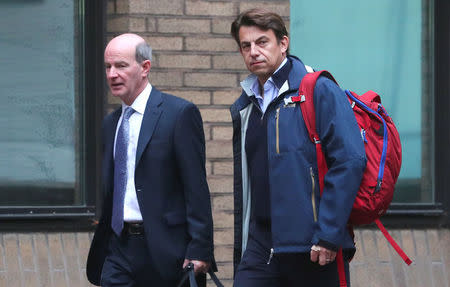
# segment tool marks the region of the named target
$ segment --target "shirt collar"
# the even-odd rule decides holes
[[[288,57],[286,57],[271,77],[266,81],[272,83],[279,91],[283,85],[288,78],[290,70],[292,65],[290,61],[288,61]],[[241,82],[241,85],[248,96],[259,96],[259,84],[257,76],[251,73],[245,80]]]
[[[134,101],[131,106],[135,111],[143,115],[145,111],[146,105],[152,89],[152,87],[150,83],[148,83],[146,87],[144,89],[137,97]],[[126,104],[122,102],[122,113],[127,106]]]

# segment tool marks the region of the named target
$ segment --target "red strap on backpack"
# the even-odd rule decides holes
[[[336,80],[334,78],[329,72],[323,70],[318,72],[310,73],[306,74],[302,80],[299,89],[299,96],[295,97],[291,97],[293,102],[300,102],[301,109],[302,113],[311,141],[315,143],[317,160],[320,191],[320,195],[322,195],[324,188],[324,177],[328,169],[322,147],[320,143],[320,139],[316,129],[316,124],[314,104],[313,99],[315,84],[318,78],[322,75],[326,76],[337,84]]]
[[[338,271],[339,281],[339,287],[347,287],[347,283],[346,279],[345,268],[342,251],[342,249],[341,247],[338,251],[336,258],[336,262]]]
[[[404,261],[407,265],[409,265],[413,262],[410,259],[395,241],[388,232],[384,226],[379,219],[377,219],[374,221],[385,237],[391,245],[396,251],[399,255]]]
[[[293,102],[300,102],[300,105],[305,124],[307,128],[311,141],[315,143],[318,171],[320,191],[321,197],[324,189],[324,177],[328,170],[324,154],[321,144],[319,136],[316,129],[316,125],[315,112],[313,98],[315,85],[318,78],[322,75],[326,76],[332,80],[337,84],[337,83],[331,74],[326,71],[315,72],[306,74],[302,80],[299,89],[299,96],[291,98]],[[339,278],[339,287],[347,287],[346,275],[345,274],[345,267],[343,258],[342,249],[340,248],[337,253],[336,260]]]
[[[314,97],[314,90],[317,79],[321,76],[325,76],[337,84],[336,80],[334,78],[328,71],[323,70],[317,72],[307,73],[302,80],[299,89],[298,96],[292,97],[292,102],[299,102],[303,118],[311,140],[315,144],[319,179],[320,193],[321,197],[324,189],[324,178],[328,168],[326,162],[325,156],[322,149],[320,139],[316,129],[316,124],[314,102],[313,95]],[[375,222],[385,237],[401,257],[408,265],[412,262],[386,230],[380,221],[376,218]],[[340,287],[345,287],[347,286],[342,249],[339,249],[336,259],[338,271]],[[365,96],[374,96],[369,93]],[[380,102],[379,96],[377,94],[378,102]]]

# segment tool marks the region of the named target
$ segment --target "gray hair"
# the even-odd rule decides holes
[[[136,47],[135,54],[136,61],[139,63],[141,63],[146,60],[152,60],[152,48],[145,42],[141,42],[143,43],[139,43]]]

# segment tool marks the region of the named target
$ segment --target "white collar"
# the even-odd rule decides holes
[[[135,111],[143,115],[145,111],[148,99],[150,95],[152,88],[151,84],[149,82],[146,87],[144,89],[137,97],[134,101],[131,106]],[[124,110],[127,106],[126,104],[122,102],[122,111],[124,111]]]

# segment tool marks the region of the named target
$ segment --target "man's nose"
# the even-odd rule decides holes
[[[259,51],[258,47],[255,43],[251,43],[250,49],[250,53],[252,56],[256,56],[259,55]]]
[[[113,67],[109,67],[111,68],[107,69],[107,78],[113,78],[117,77],[117,73],[115,68]]]

